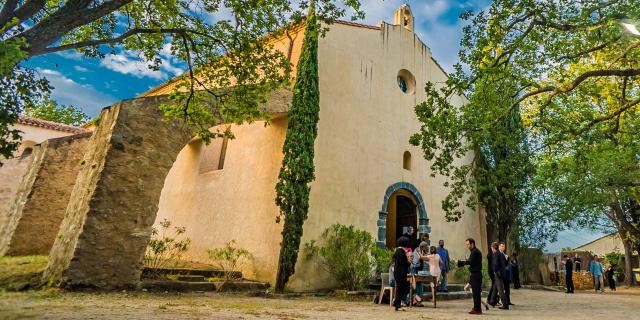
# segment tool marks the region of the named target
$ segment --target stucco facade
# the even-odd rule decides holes
[[[419,231],[431,233],[431,241],[444,240],[453,259],[465,257],[464,239],[474,237],[480,248],[486,248],[484,218],[480,210],[468,210],[459,222],[447,223],[440,204],[449,191],[444,187],[445,177],[433,177],[420,149],[409,144],[409,137],[419,131],[420,125],[413,108],[427,97],[422,89],[426,82],[444,82],[448,77],[433,58],[429,49],[411,29],[414,23],[402,23],[404,15],[397,12],[395,25],[383,23],[376,27],[343,22],[335,23],[319,42],[320,116],[315,147],[316,180],[312,184],[309,215],[304,227],[303,243],[317,239],[326,228],[335,223],[350,225],[369,232],[383,245],[392,245],[397,235],[395,230],[397,197],[402,196],[410,200],[415,211],[414,225],[419,226]],[[288,120],[285,114],[276,116],[268,127],[261,122],[230,127],[237,138],[224,142],[225,153],[220,140],[207,147],[199,141],[192,141],[183,148],[168,175],[161,196],[156,224],[166,218],[175,225],[185,227],[192,244],[186,259],[207,262],[207,249],[221,247],[231,240],[252,252],[254,258],[242,271],[246,277],[274,283],[281,237],[281,226],[275,222],[278,211],[274,190],[282,158],[282,149]],[[314,262],[305,260],[302,253],[289,285],[294,291],[333,286]],[[291,59],[295,65],[303,39],[301,28],[289,39],[282,39],[277,49],[292,52]],[[171,90],[171,83],[150,91],[148,95],[165,94]],[[204,161],[217,161],[213,169],[201,170]],[[405,81],[405,93],[399,86],[398,75]],[[463,104],[465,99],[455,96],[454,103]],[[468,156],[457,161],[470,161]]]
[[[575,248],[574,250],[579,251],[585,251],[602,257],[612,252],[624,253],[624,245],[620,236],[618,233],[612,233],[585,244],[581,246]]]

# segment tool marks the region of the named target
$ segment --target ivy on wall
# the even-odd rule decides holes
[[[315,179],[314,152],[314,144],[317,134],[317,125],[319,118],[319,103],[318,52],[318,29],[317,20],[314,10],[313,1],[311,1],[310,11],[308,16],[301,56],[298,62],[296,80],[293,91],[292,103],[288,116],[288,126],[283,149],[284,156],[279,175],[279,180],[276,186],[276,203],[280,209],[280,215],[276,218],[277,223],[284,217],[281,246],[275,290],[281,293],[291,275],[295,272],[295,266],[298,256],[301,238],[303,233],[303,225],[308,213],[310,188],[309,183]]]

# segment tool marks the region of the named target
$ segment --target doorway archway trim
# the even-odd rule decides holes
[[[379,217],[377,221],[378,230],[377,245],[382,248],[386,247],[386,230],[388,211],[388,202],[392,195],[397,191],[401,189],[408,191],[414,196],[417,202],[418,214],[418,234],[430,233],[429,221],[422,196],[416,187],[410,183],[406,182],[397,182],[387,188],[383,199],[383,203],[380,211],[379,212]]]

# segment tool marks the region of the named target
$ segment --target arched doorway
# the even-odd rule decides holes
[[[393,193],[388,203],[387,208],[388,215],[386,225],[386,244],[387,248],[393,248],[397,239],[403,234],[407,232],[408,227],[413,227],[416,231],[418,226],[417,203],[414,196],[409,192],[403,189],[400,189]]]
[[[414,227],[417,231],[419,236],[430,232],[427,215],[422,197],[415,186],[409,183],[403,182],[399,182],[388,187],[384,197],[382,207],[379,213],[378,226],[378,247],[394,248],[396,240],[404,233],[409,226]]]

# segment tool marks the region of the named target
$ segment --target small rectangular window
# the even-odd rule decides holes
[[[199,169],[199,173],[205,173],[223,169],[225,160],[228,141],[227,137],[222,138],[217,138],[213,139],[209,145],[203,145],[200,154]]]

